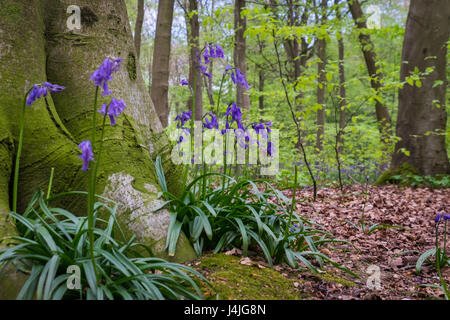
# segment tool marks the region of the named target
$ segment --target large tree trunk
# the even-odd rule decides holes
[[[383,75],[376,64],[377,60],[377,56],[374,49],[374,46],[369,35],[361,31],[359,34],[359,39],[365,60],[370,79],[371,86],[378,95],[382,86]],[[392,131],[391,119],[388,108],[384,104],[377,100],[376,101],[375,107],[376,109],[376,115],[379,125],[379,129],[382,135],[382,142]],[[350,11],[354,21],[358,29],[363,30],[367,29],[367,24],[362,11],[360,4],[358,0],[347,0],[348,2]]]
[[[135,32],[134,36],[136,52],[137,58],[139,59],[141,51],[141,46],[142,30],[144,19],[145,12],[144,5],[144,0],[138,0],[137,17],[136,23],[135,26]]]
[[[103,160],[99,170],[98,193],[114,200],[120,205],[117,214],[119,222],[129,235],[135,234],[140,242],[152,247],[158,255],[163,256],[169,216],[167,211],[155,213],[154,209],[162,202],[158,197],[159,188],[152,160],[158,155],[162,156],[166,165],[165,170],[173,190],[177,190],[180,171],[170,160],[171,147],[167,137],[162,132],[162,127],[152,105],[140,72],[125,6],[124,1],[54,0],[33,1],[23,0],[3,0],[0,5],[0,99],[0,237],[15,235],[15,226],[6,218],[9,211],[11,178],[18,137],[18,120],[25,92],[32,84],[47,81],[65,86],[66,90],[49,98],[49,108],[41,99],[26,109],[23,153],[20,170],[18,211],[22,212],[37,188],[46,189],[51,168],[56,168],[52,191],[87,190],[87,174],[81,170],[82,166],[77,145],[82,141],[90,138],[91,119],[95,88],[89,78],[92,73],[108,55],[122,57],[123,64],[111,84],[112,96],[126,100],[127,107],[116,126],[107,128]],[[51,205],[63,207],[79,215],[85,215],[87,199],[80,196],[67,198]],[[82,13],[82,30],[73,32],[68,30],[66,24],[68,5],[79,5]],[[185,237],[179,244],[180,259],[189,259],[195,256]],[[15,298],[2,296],[5,292],[3,281],[0,285],[0,297],[5,298]],[[100,97],[99,106],[108,99]]]
[[[246,48],[246,40],[244,34],[246,30],[247,24],[246,17],[242,17],[241,12],[245,7],[245,0],[235,0],[234,17],[235,38],[234,59],[235,67],[237,67],[241,72],[247,76]],[[237,105],[249,111],[250,107],[250,102],[249,95],[245,93],[245,89],[241,86],[237,85],[236,99]]]
[[[436,0],[426,1],[412,0],[408,16],[404,41],[402,60],[408,63],[402,63],[401,70],[401,82],[405,81],[405,78],[417,68],[422,72],[431,67],[435,70],[423,79],[421,86],[405,84],[399,92],[399,104],[396,135],[402,139],[396,146],[396,151],[393,157],[392,166],[396,167],[405,162],[411,164],[424,175],[442,174],[449,173],[450,169],[445,140],[447,116],[446,109],[446,89],[448,84],[446,79],[447,55],[447,43],[449,36],[450,7],[447,0]],[[411,152],[409,157],[399,150],[403,148]]]
[[[187,28],[187,37],[190,51],[189,58],[189,82],[195,93],[195,120],[201,121],[203,116],[202,84],[202,73],[199,67],[200,49],[200,29],[198,13],[198,5],[197,0],[188,0],[187,4],[185,0],[185,8],[186,14],[185,16]],[[188,100],[188,106],[189,110],[192,110],[194,96],[190,96]],[[196,12],[190,17],[188,13]]]
[[[317,126],[316,149],[318,151],[322,151],[325,131],[324,129],[325,123],[325,95],[327,82],[325,69],[326,67],[326,52],[327,46],[326,39],[322,38],[317,40],[317,52],[319,60],[318,66],[318,76],[317,99],[317,104],[321,106],[321,108],[317,110]],[[323,25],[326,20],[326,14],[327,2],[326,0],[322,0],[320,7],[321,15],[321,24]]]
[[[169,110],[168,97],[170,56],[171,48],[171,40],[174,5],[174,0],[167,0],[165,1],[159,1],[156,34],[154,44],[152,75],[151,97],[156,109],[158,116],[164,128],[168,125]]]
[[[338,144],[338,152],[342,154],[343,148],[343,131],[346,125],[346,108],[347,102],[346,95],[345,72],[344,61],[345,57],[344,52],[344,42],[343,35],[342,32],[338,41],[338,55],[339,63],[338,61],[339,69],[339,105],[339,128],[337,140]],[[335,0],[336,12],[336,16],[339,21],[341,18],[341,12],[339,6],[339,0]]]

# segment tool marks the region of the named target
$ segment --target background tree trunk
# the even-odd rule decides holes
[[[318,76],[317,99],[317,104],[321,106],[321,108],[317,110],[317,126],[316,149],[318,151],[322,151],[325,131],[324,132],[325,122],[325,110],[326,106],[325,101],[325,95],[327,82],[325,69],[326,65],[327,56],[326,55],[327,44],[325,38],[317,39],[317,54],[320,61],[317,66],[318,68]],[[326,20],[326,14],[327,2],[326,0],[322,0],[319,9],[319,13],[321,10],[321,24],[323,25]]]
[[[344,42],[343,35],[342,32],[338,41],[338,55],[339,63],[338,61],[339,69],[339,121],[338,144],[338,152],[342,154],[343,148],[343,131],[346,124],[346,109],[347,101],[346,97],[345,74],[345,70],[344,61],[345,57],[344,52]],[[335,0],[336,12],[336,16],[339,21],[341,18],[341,12],[339,6],[339,0]]]
[[[194,12],[198,12],[198,5],[197,0],[189,0],[188,5],[185,1],[185,16],[187,28],[187,37],[190,51],[189,60],[190,67],[189,68],[189,82],[195,92],[195,120],[201,121],[203,116],[202,84],[202,73],[199,68],[200,48],[200,43],[199,39],[200,35],[200,31],[199,18],[197,13],[189,17],[189,13]],[[188,100],[188,109],[192,111],[193,101],[193,95]]]
[[[141,51],[141,46],[142,30],[144,19],[145,13],[144,4],[144,0],[138,0],[137,18],[135,26],[135,31],[134,36],[135,44],[137,59],[139,59]]]
[[[88,175],[81,170],[82,166],[77,145],[82,141],[90,138],[91,119],[95,88],[89,77],[108,55],[123,58],[122,66],[110,86],[113,97],[120,98],[126,102],[127,108],[114,127],[107,127],[103,160],[100,167],[97,193],[114,200],[120,205],[116,217],[128,235],[135,234],[140,242],[150,246],[159,256],[165,256],[164,248],[169,218],[168,211],[155,213],[153,209],[163,202],[158,197],[159,188],[153,164],[156,155],[161,155],[172,190],[176,191],[179,187],[180,168],[174,166],[170,160],[171,146],[153,107],[141,75],[124,2],[76,0],[58,1],[47,0],[31,3],[27,0],[1,1],[0,6],[14,7],[15,15],[11,16],[10,10],[0,10],[0,48],[7,48],[0,54],[0,73],[2,77],[0,84],[0,237],[14,234],[16,228],[5,218],[9,211],[10,193],[9,187],[18,138],[18,120],[25,92],[32,84],[47,81],[67,87],[63,92],[48,97],[49,107],[42,99],[26,109],[23,153],[20,170],[18,211],[22,212],[37,188],[46,189],[51,169],[55,168],[53,187],[54,193],[72,190],[86,190]],[[86,198],[73,196],[51,204],[63,207],[79,215],[86,215]],[[66,24],[68,6],[73,4],[80,6],[82,14],[82,30],[74,32],[68,30]],[[184,236],[179,245],[180,260],[195,258],[195,253]],[[100,97],[98,109],[105,102],[109,102],[109,97]]]
[[[241,12],[245,7],[245,0],[235,0],[234,16],[235,30],[235,37],[234,60],[235,66],[247,77],[246,46],[246,40],[244,36],[246,29],[246,17],[241,17]],[[245,93],[245,89],[241,86],[237,85],[236,101],[238,106],[247,110],[251,109],[250,108],[250,102],[249,95]]]
[[[169,69],[170,63],[171,41],[174,6],[174,0],[167,0],[163,1],[159,1],[156,34],[154,44],[154,48],[152,68],[152,74],[151,97],[157,113],[163,127],[167,127],[168,123],[169,111],[168,95],[170,70]]]
[[[376,64],[377,60],[377,56],[374,49],[374,46],[369,35],[363,32],[359,32],[359,39],[365,60],[370,79],[371,86],[379,95],[382,84],[383,75]],[[390,114],[388,109],[384,104],[377,100],[376,101],[375,107],[376,109],[376,115],[379,125],[379,129],[382,135],[382,140],[384,143],[384,138],[392,132],[392,127]],[[360,4],[358,0],[347,0],[349,5],[350,12],[357,27],[361,30],[367,29],[367,24],[362,11]]]
[[[445,140],[447,116],[446,109],[446,89],[448,84],[446,76],[447,58],[447,42],[449,38],[449,30],[450,8],[447,0],[437,0],[425,1],[412,0],[410,6],[406,27],[403,49],[402,61],[408,63],[402,63],[401,72],[401,82],[405,81],[405,78],[417,68],[423,73],[429,67],[436,69],[424,78],[421,86],[405,84],[399,92],[399,104],[396,135],[402,139],[397,143],[392,162],[393,167],[399,166],[405,162],[414,166],[421,174],[429,175],[450,173],[450,169]],[[399,150],[403,148],[411,152],[409,157]]]

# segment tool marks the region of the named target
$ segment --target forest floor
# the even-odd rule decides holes
[[[325,188],[320,190],[316,202],[311,201],[311,190],[305,189],[297,191],[297,213],[303,217],[314,221],[326,227],[336,238],[348,241],[352,244],[330,244],[321,247],[321,251],[329,256],[334,261],[348,268],[360,276],[359,280],[329,265],[325,265],[324,269],[330,277],[318,276],[309,272],[302,272],[284,265],[274,267],[276,271],[289,282],[280,282],[280,286],[287,286],[285,295],[279,293],[275,296],[246,296],[238,286],[245,287],[246,280],[242,279],[241,284],[235,279],[227,279],[227,275],[219,279],[229,288],[234,290],[235,294],[229,293],[222,299],[326,299],[387,299],[391,300],[424,299],[440,299],[444,297],[441,290],[422,286],[420,284],[432,284],[439,285],[439,279],[434,266],[425,263],[420,274],[416,273],[415,267],[418,259],[423,252],[434,247],[435,239],[435,218],[437,213],[450,213],[450,189],[431,189],[390,186],[379,187],[359,185],[344,188],[343,192],[336,188]],[[269,267],[258,254],[243,259],[237,249],[225,254],[235,257],[232,263],[256,270]],[[361,230],[360,223],[363,211],[366,229],[376,223],[402,227],[376,230],[370,234]],[[380,287],[370,289],[367,283],[373,272],[368,270],[369,266],[380,269]],[[193,264],[210,279],[217,282],[214,272],[211,268],[202,268],[201,261]],[[450,267],[442,268],[443,276],[450,285]],[[292,197],[292,190],[285,190],[284,195]],[[258,273],[250,271],[250,276],[257,277]]]

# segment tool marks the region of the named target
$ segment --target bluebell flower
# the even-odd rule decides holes
[[[186,79],[182,79],[180,83],[182,86],[186,86],[190,84],[189,83]]]
[[[242,121],[242,112],[240,108],[234,103],[232,105],[228,107],[226,112],[225,115],[227,116],[231,116],[232,118],[232,122],[236,122],[238,128],[243,130]]]
[[[205,117],[205,123],[203,125],[205,128],[212,129],[214,128],[219,129],[219,126],[216,115],[209,113],[208,115],[210,116],[210,120],[209,121],[207,117]]]
[[[58,85],[55,85],[48,82],[44,82],[41,84],[37,84],[33,85],[33,88],[29,94],[27,98],[26,104],[27,106],[31,106],[36,100],[42,97],[46,97],[48,93],[48,92],[53,93],[59,92],[65,89],[66,88]]]
[[[108,81],[112,81],[112,73],[118,72],[122,59],[120,58],[111,58],[107,57],[104,61],[100,67],[91,75],[90,80],[93,81],[95,86],[103,88],[103,96],[111,95],[108,85]]]
[[[238,68],[234,68],[234,71],[232,71],[231,76],[233,83],[241,86],[247,90],[251,89],[250,88],[247,82],[244,74],[242,74]]]
[[[92,151],[92,148],[91,143],[88,139],[87,141],[83,141],[83,142],[79,144],[78,148],[80,149],[82,153],[79,157],[79,158],[83,160],[83,166],[82,170],[86,172],[87,171],[89,170],[89,162],[94,160],[94,155]]]
[[[200,63],[199,67],[202,72],[202,74],[203,74],[209,78],[213,77],[212,76],[211,74],[207,72],[207,67],[201,64]]]
[[[183,112],[179,114],[178,114],[174,120],[177,121],[178,121],[177,128],[183,128],[186,123],[186,122],[190,120],[192,116],[192,111],[185,111],[187,112]]]
[[[225,58],[223,49],[220,45],[216,45],[215,57],[218,58]]]
[[[106,104],[103,104],[101,108],[98,112],[104,115],[107,113],[110,118],[111,126],[114,126],[116,123],[116,118],[123,112],[126,107],[126,105],[124,101],[123,100],[119,100],[112,98],[111,102],[108,109]]]
[[[438,223],[440,220],[444,215],[442,214],[437,214],[437,216],[435,218],[435,223]]]
[[[268,150],[268,154],[271,158],[274,155],[275,151],[274,145],[273,145],[272,141],[269,141],[268,143],[267,152]]]

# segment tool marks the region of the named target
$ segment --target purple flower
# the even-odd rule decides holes
[[[27,106],[31,106],[36,100],[42,97],[46,97],[48,93],[48,92],[53,93],[59,92],[65,89],[66,88],[58,85],[55,85],[48,82],[44,82],[41,84],[37,84],[33,85],[33,88],[27,98],[26,104]]]
[[[205,128],[212,129],[214,128],[219,129],[219,126],[216,115],[209,113],[210,119],[209,121],[207,117],[205,117],[205,123],[203,125]]]
[[[242,122],[242,112],[240,108],[234,103],[232,105],[228,107],[226,112],[225,115],[227,116],[231,116],[232,118],[232,123],[234,120],[237,124],[237,126],[239,129],[243,129]]]
[[[220,45],[216,45],[215,56],[215,58],[225,58],[223,49]]]
[[[192,111],[185,111],[187,112],[183,112],[179,114],[178,114],[174,120],[177,121],[178,121],[177,128],[183,128],[183,127],[187,121],[191,119],[192,115]]]
[[[450,215],[445,215],[444,218],[445,222],[447,220],[450,220]]]
[[[214,47],[210,44],[209,44],[205,47],[203,56],[204,60],[205,65],[206,64],[210,63],[212,58],[225,58],[223,48],[219,45],[215,45]]]
[[[180,83],[182,86],[186,86],[190,84],[189,83],[186,79],[182,79]]]
[[[126,105],[124,101],[123,100],[119,100],[112,98],[111,102],[108,109],[106,104],[104,104],[98,112],[104,115],[107,113],[110,118],[111,126],[114,126],[116,123],[116,118],[123,112],[126,107]]]
[[[440,220],[444,215],[442,214],[437,214],[436,218],[435,219],[435,223],[438,223]]]
[[[247,90],[251,89],[250,88],[247,82],[244,74],[242,74],[238,68],[234,68],[235,71],[232,72],[231,75],[232,80],[234,84],[236,84],[240,85],[246,89]]]
[[[270,140],[268,143],[267,152],[268,150],[268,154],[271,158],[275,152],[275,149],[273,144]]]
[[[232,68],[230,65],[227,65],[225,69],[225,72],[227,72],[233,69]]]
[[[212,76],[211,74],[207,72],[207,70],[206,66],[202,65],[201,63],[199,66],[199,67],[202,72],[202,74],[203,74],[209,78],[213,77]]]
[[[104,61],[100,67],[91,75],[90,80],[93,81],[96,87],[102,87],[104,91],[102,95],[105,96],[112,94],[110,93],[108,85],[108,81],[112,81],[112,74],[118,71],[122,60],[120,58],[116,58],[112,59],[108,57]]]
[[[82,154],[82,155],[78,157],[83,160],[83,168],[82,170],[86,172],[87,171],[89,170],[89,162],[94,160],[94,155],[92,151],[92,148],[91,143],[88,139],[87,141],[84,141],[78,146],[80,150],[81,148]]]

